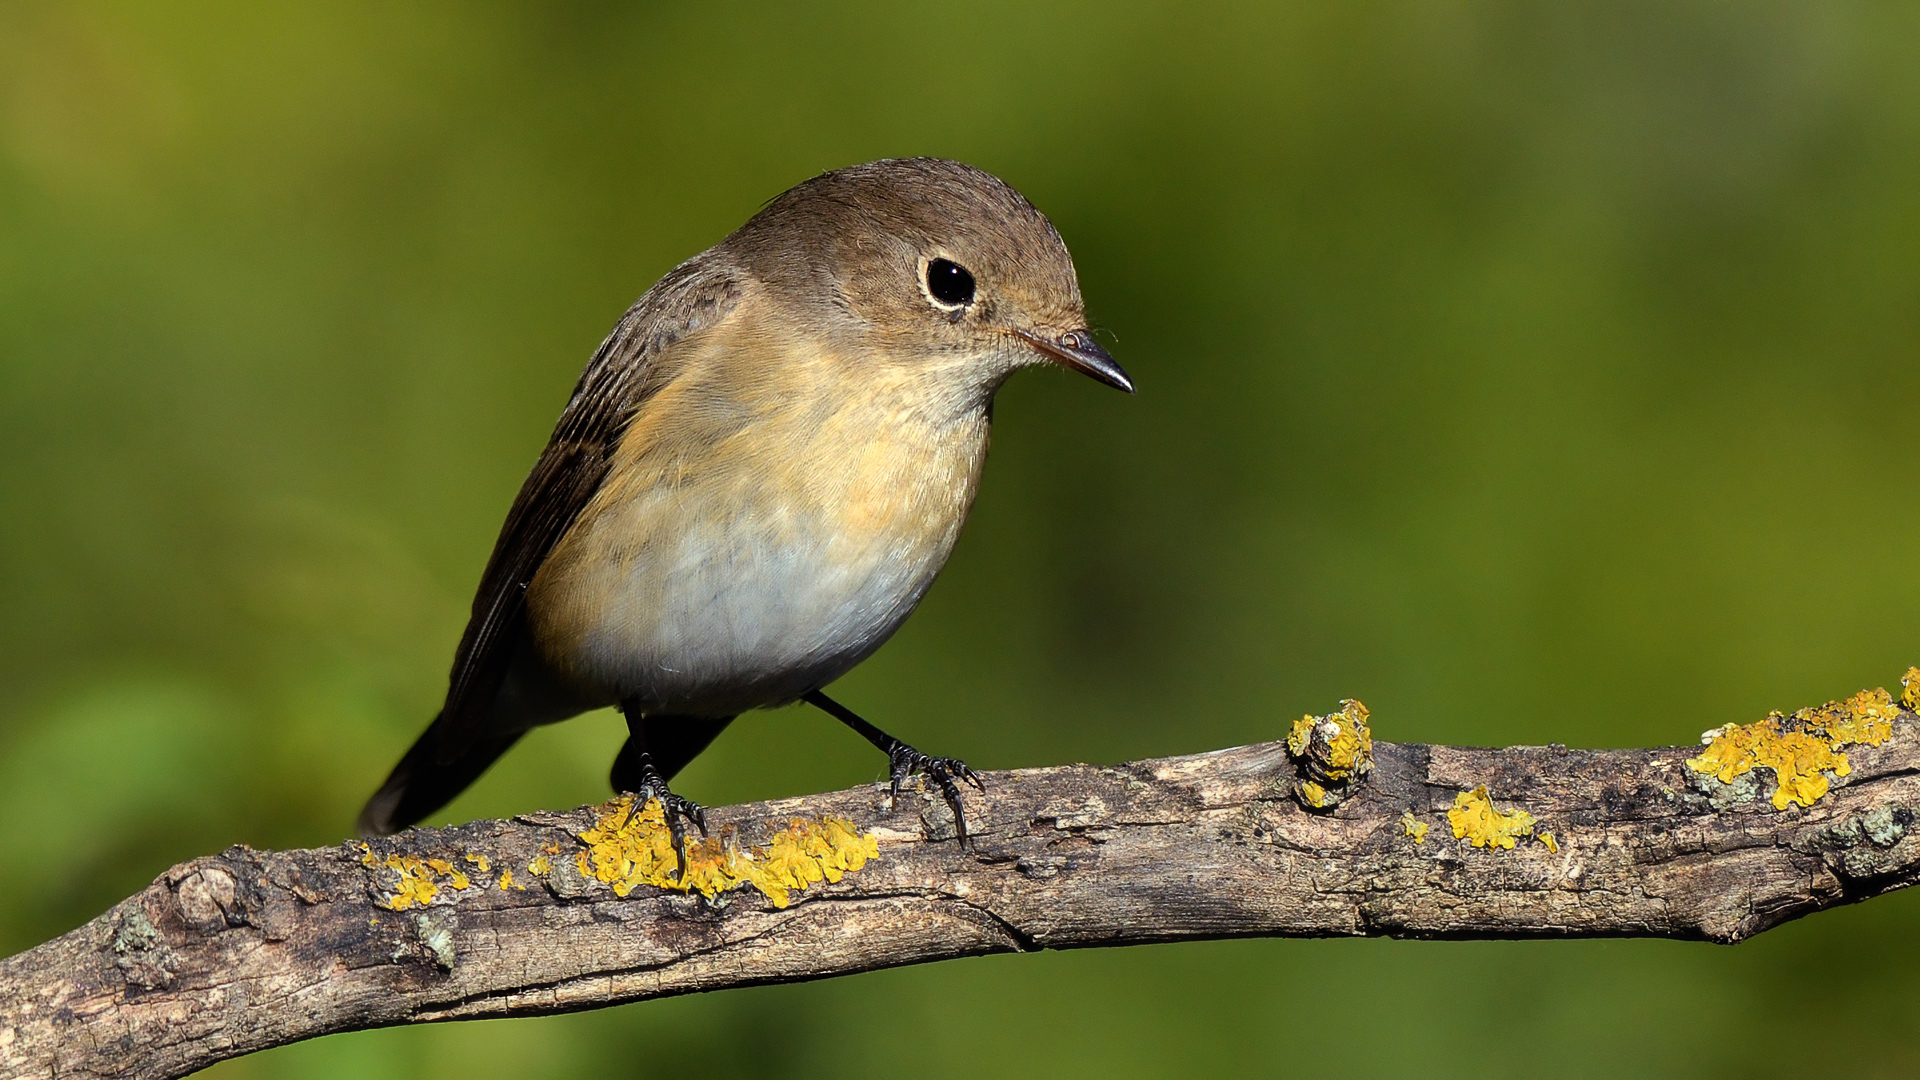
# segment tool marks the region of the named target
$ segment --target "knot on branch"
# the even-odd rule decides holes
[[[1286,741],[1297,774],[1290,790],[1297,801],[1310,810],[1331,810],[1352,796],[1373,768],[1372,745],[1367,708],[1357,700],[1345,699],[1338,711],[1322,716],[1306,715],[1294,723]]]
[[[209,862],[190,866],[174,885],[181,918],[195,930],[204,935],[217,933],[229,926],[229,913],[238,911],[237,884],[232,874],[224,868]],[[173,881],[174,875],[169,873],[168,880]]]

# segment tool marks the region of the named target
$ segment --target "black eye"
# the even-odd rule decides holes
[[[940,304],[956,307],[971,303],[975,294],[975,283],[970,271],[947,259],[934,259],[927,265],[926,282],[929,293]]]

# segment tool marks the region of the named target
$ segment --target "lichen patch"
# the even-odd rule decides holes
[[[442,890],[460,891],[472,887],[472,880],[449,860],[437,858],[423,858],[412,854],[394,853],[382,857],[374,853],[369,845],[363,842],[360,846],[362,865],[378,870],[391,871],[396,877],[383,887],[387,897],[378,901],[382,906],[397,912],[416,907],[425,907],[441,897]]]
[[[1429,829],[1428,825],[1419,821],[1411,811],[1404,811],[1401,820],[1401,824],[1405,835],[1412,838],[1415,844],[1423,844]]]
[[[542,853],[536,856],[528,862],[527,869],[529,875],[536,877],[543,877],[549,874],[552,869],[551,856],[559,854],[559,845],[550,843],[543,848]]]
[[[1727,783],[1757,768],[1773,770],[1777,782],[1770,801],[1778,811],[1795,804],[1808,808],[1829,792],[1832,780],[1849,775],[1852,768],[1841,748],[1850,745],[1878,746],[1893,735],[1892,721],[1901,713],[1886,689],[1863,690],[1843,701],[1798,710],[1789,716],[1776,712],[1752,724],[1726,726],[1703,733],[1704,752],[1686,762],[1688,768]],[[1909,697],[1920,682],[1913,677],[1919,669],[1909,669],[1908,679],[1902,679]]]
[[[1340,710],[1323,716],[1306,715],[1293,723],[1286,742],[1298,776],[1291,788],[1296,800],[1311,810],[1335,808],[1356,790],[1372,768],[1372,745],[1368,710],[1359,700],[1342,700]]]
[[[1835,747],[1846,744],[1877,746],[1889,739],[1893,732],[1892,722],[1900,715],[1900,710],[1886,690],[1877,688],[1872,690],[1862,690],[1843,702],[1830,702],[1815,709],[1800,710],[1793,716],[1824,732]]]
[[[1369,711],[1359,700],[1342,700],[1340,710],[1324,716],[1305,715],[1293,724],[1287,740],[1289,751],[1297,757],[1312,756],[1328,780],[1339,781],[1370,771],[1372,742],[1368,723]]]
[[[792,892],[821,881],[838,882],[845,873],[856,871],[878,856],[878,837],[862,833],[850,822],[830,815],[817,819],[793,819],[762,847],[742,847],[728,834],[688,844],[686,873],[680,874],[671,836],[659,800],[649,800],[639,812],[629,814],[630,800],[624,796],[605,807],[595,826],[579,834],[586,848],[576,854],[576,867],[584,878],[609,885],[616,895],[625,896],[641,885],[685,892],[697,892],[710,899],[723,892],[751,885],[781,909],[789,905]]]
[[[467,875],[447,860],[434,858],[425,860],[427,866],[436,873],[447,878],[450,887],[457,890],[463,890],[471,886],[471,882]]]
[[[1494,807],[1486,785],[1481,785],[1457,795],[1453,806],[1447,813],[1454,838],[1467,840],[1475,847],[1488,847],[1512,850],[1518,839],[1533,836],[1535,820],[1527,811],[1517,809],[1503,813]]]

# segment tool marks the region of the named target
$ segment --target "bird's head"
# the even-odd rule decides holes
[[[916,158],[878,161],[822,174],[781,194],[722,245],[768,288],[822,333],[849,341],[881,362],[919,363],[990,391],[1016,369],[1051,361],[1131,393],[1132,381],[1089,331],[1072,258],[1053,224],[1009,185],[981,169],[947,160]]]

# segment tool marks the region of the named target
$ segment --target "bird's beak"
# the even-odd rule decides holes
[[[1087,375],[1100,382],[1131,394],[1135,392],[1132,382],[1120,365],[1094,340],[1090,332],[1085,330],[1070,331],[1053,338],[1030,331],[1017,329],[1012,332],[1043,354],[1069,368]]]

